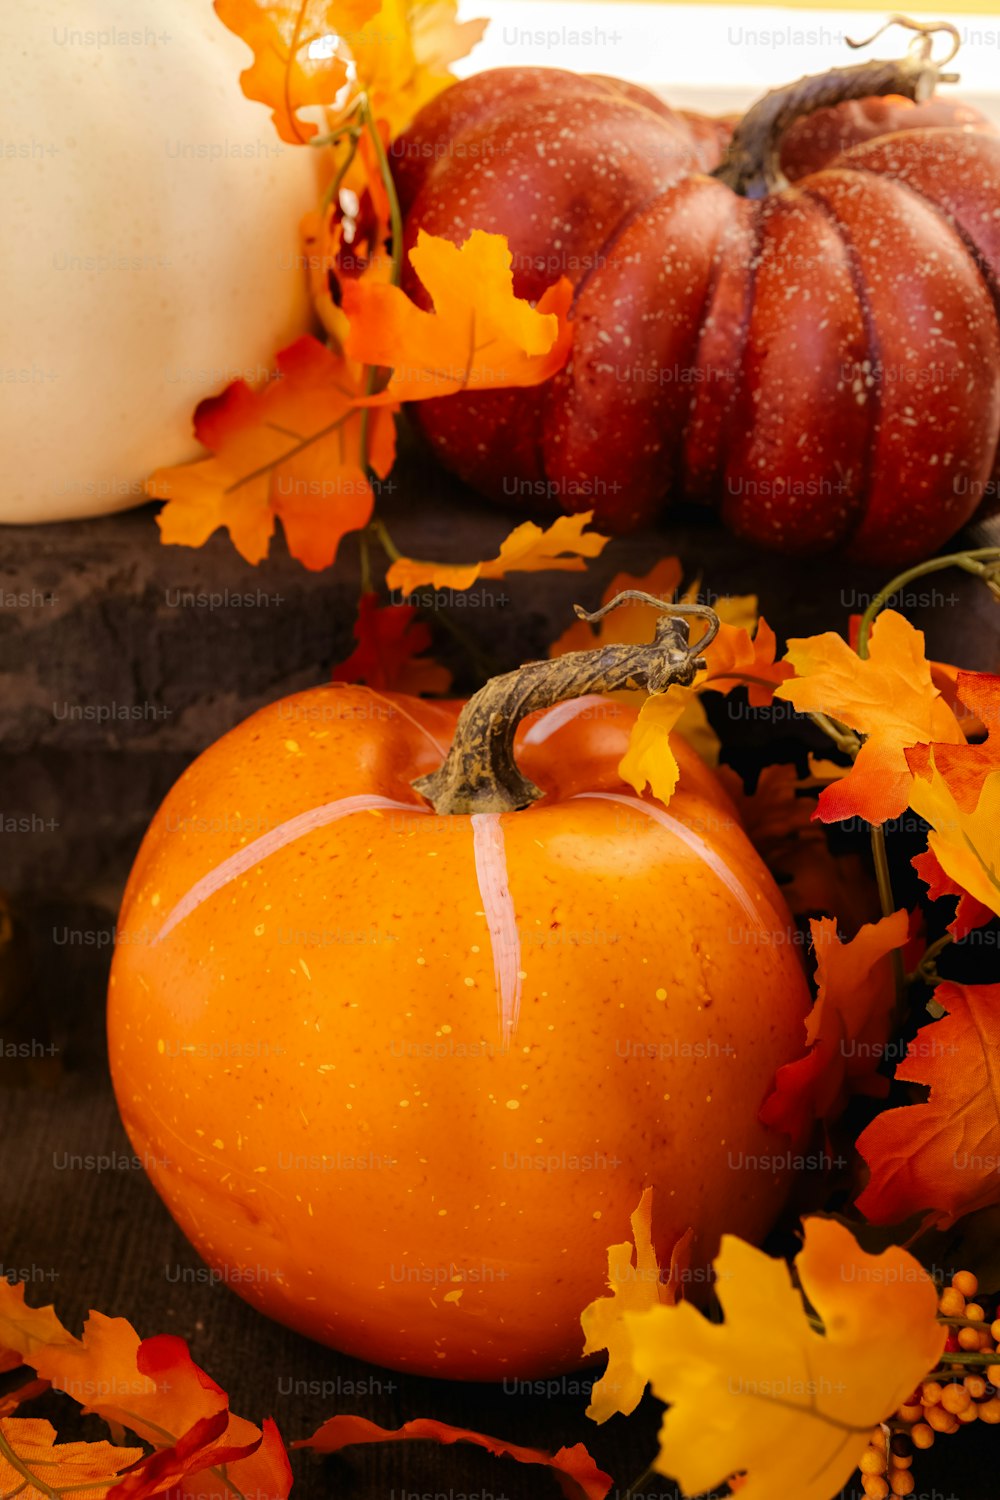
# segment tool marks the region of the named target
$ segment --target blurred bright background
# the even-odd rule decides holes
[[[845,38],[867,39],[892,13],[865,3],[835,9],[812,5],[768,6],[753,4],[675,4],[662,0],[507,0],[461,0],[460,16],[490,15],[492,23],[483,42],[456,71],[464,72],[517,64],[564,67],[587,72],[606,72],[659,88],[679,105],[717,111],[740,109],[766,89],[833,65],[903,54],[908,33],[896,27],[863,52],[853,52]],[[960,84],[946,86],[1000,119],[1000,13],[994,0],[964,0],[961,10],[921,2],[902,11],[922,20],[947,19],[958,29],[962,44],[954,68],[962,75]],[[936,46],[946,52],[948,38],[942,37]]]

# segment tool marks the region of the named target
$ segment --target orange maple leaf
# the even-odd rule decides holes
[[[861,660],[841,637],[833,632],[789,641],[786,657],[798,675],[778,686],[774,695],[791,703],[799,712],[824,714],[865,736],[851,771],[821,793],[816,815],[823,821],[841,821],[857,815],[875,826],[902,813],[908,804],[912,777],[905,750],[925,740],[964,745],[964,736],[956,718],[933,683],[922,634],[897,612],[887,609],[877,618],[869,641],[869,657]]]
[[[434,305],[433,313],[416,306],[400,288],[366,279],[343,284],[344,309],[351,323],[345,352],[362,363],[393,369],[386,390],[369,398],[370,405],[426,399],[464,390],[540,385],[563,366],[569,354],[572,333],[567,318],[573,287],[566,276],[545,291],[536,308],[513,294],[512,254],[506,236],[474,230],[461,247],[421,229],[409,259]]]
[[[929,775],[932,750],[934,764],[959,808],[968,814],[976,808],[986,777],[1000,768],[1000,676],[958,671],[955,690],[959,701],[969,712],[969,718],[985,730],[986,740],[976,744],[956,743],[919,744],[907,750],[906,756],[911,772],[926,779]]]
[[[320,126],[299,116],[301,108],[333,105],[349,79],[344,45],[379,11],[379,0],[215,0],[214,8],[221,22],[251,47],[255,62],[239,76],[244,96],[269,107],[279,138],[292,145],[306,144],[316,135]]]
[[[86,1500],[105,1500],[106,1496],[122,1493],[118,1480],[120,1474],[144,1455],[141,1448],[116,1447],[105,1441],[56,1444],[56,1431],[47,1420],[35,1418],[0,1418],[0,1433],[19,1463],[17,1467],[0,1451],[0,1495],[7,1497],[19,1496],[24,1500],[47,1500],[68,1492],[79,1494]]]
[[[918,1031],[896,1073],[897,1079],[930,1087],[927,1101],[883,1112],[862,1133],[856,1145],[870,1168],[870,1181],[856,1202],[859,1209],[875,1224],[894,1224],[926,1210],[944,1228],[968,1213],[1000,1202],[1000,1104],[995,1081],[995,1058],[1000,1045],[1000,985],[965,985],[947,982],[938,985],[933,997],[948,1014]]]
[[[930,848],[911,859],[911,864],[928,887],[928,895],[933,901],[947,896],[958,897],[955,915],[947,929],[957,941],[966,938],[971,931],[992,921],[995,915],[991,908],[970,894],[944,870],[934,850]]]
[[[812,774],[801,779],[794,764],[776,764],[763,767],[753,793],[746,793],[742,779],[729,767],[720,767],[717,773],[735,802],[743,824],[753,844],[778,883],[793,916],[835,914],[840,929],[852,937],[864,923],[878,919],[879,907],[877,889],[865,862],[856,852],[834,853],[830,848],[826,829],[812,818],[816,807],[815,790],[830,781],[832,771],[839,778],[848,769],[810,758]]]
[[[195,434],[214,456],[192,464],[158,470],[146,483],[150,495],[168,502],[157,518],[163,542],[200,547],[219,526],[225,526],[240,554],[253,564],[267,555],[276,517],[281,520],[291,553],[313,571],[330,566],[345,533],[366,526],[374,506],[372,490],[361,463],[362,412],[358,407],[361,374],[312,337],[304,336],[277,355],[277,377],[256,393],[242,380],[233,383],[220,395],[201,402],[195,413]],[[369,415],[369,461],[377,476],[387,476],[394,460],[395,434],[391,412],[382,409]]]
[[[426,624],[416,621],[417,608],[409,605],[380,605],[374,592],[361,595],[353,634],[358,644],[350,656],[332,671],[332,681],[365,684],[378,690],[393,690],[414,695],[446,693],[451,683],[451,674],[446,668],[420,655],[431,645],[431,634]]]
[[[282,1500],[292,1485],[285,1449],[272,1423],[262,1429],[230,1412],[226,1393],[191,1360],[185,1341],[168,1334],[143,1341],[127,1320],[90,1312],[81,1340],[68,1333],[50,1307],[34,1309],[24,1302],[24,1286],[0,1280],[0,1346],[17,1351],[41,1378],[76,1401],[85,1410],[134,1433],[155,1449],[116,1486],[116,1493],[126,1500],[157,1494],[188,1477],[224,1463],[232,1480],[244,1493],[265,1493],[273,1500]],[[199,1484],[200,1500],[229,1500],[231,1493],[223,1478],[205,1473]]]
[[[575,1496],[579,1500],[604,1500],[613,1482],[610,1476],[600,1470],[582,1443],[551,1454],[430,1419],[415,1419],[394,1430],[383,1428],[360,1416],[344,1415],[330,1418],[309,1438],[292,1444],[293,1448],[308,1448],[321,1453],[336,1453],[349,1446],[374,1443],[416,1440],[428,1440],[443,1444],[469,1442],[499,1457],[509,1457],[522,1464],[545,1466],[555,1471],[567,1496]]]
[[[696,679],[695,688],[705,688],[725,694],[740,686],[747,686],[750,705],[763,708],[769,704],[778,685],[793,675],[793,667],[786,661],[776,662],[776,636],[762,615],[753,634],[743,626],[730,624],[723,620],[716,636],[705,650],[706,668]]]
[[[864,925],[849,943],[838,940],[836,920],[827,917],[809,922],[817,959],[817,999],[805,1022],[807,1051],[802,1058],[777,1070],[774,1089],[758,1113],[762,1123],[783,1131],[798,1143],[807,1136],[816,1120],[830,1121],[840,1113],[852,1093],[885,1095],[889,1082],[877,1072],[891,1033],[895,990],[889,955],[905,943],[909,926],[907,913],[901,910],[873,924]]]
[[[405,557],[397,559],[386,573],[386,585],[408,596],[427,583],[435,589],[466,590],[478,579],[497,580],[512,572],[559,571],[583,571],[586,565],[584,559],[599,556],[611,538],[584,530],[592,518],[593,510],[559,517],[545,529],[529,521],[518,526],[502,541],[497,557],[468,564],[450,564],[420,561]]]

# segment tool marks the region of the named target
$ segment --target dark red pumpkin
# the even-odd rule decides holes
[[[541,388],[458,395],[421,403],[417,416],[444,463],[477,488],[509,505],[595,512],[598,525],[623,531],[649,521],[672,495],[708,502],[742,535],[766,546],[799,553],[842,547],[859,560],[891,567],[931,552],[968,521],[991,486],[1000,429],[1000,331],[997,320],[1000,267],[1000,138],[975,110],[934,99],[868,98],[797,119],[782,141],[780,164],[793,183],[753,201],[710,175],[724,153],[733,124],[680,113],[632,84],[527,67],[478,74],[437,97],[393,148],[409,246],[421,228],[461,243],[474,228],[505,233],[513,252],[516,293],[534,299],[563,273],[575,283],[573,352],[566,368]]]

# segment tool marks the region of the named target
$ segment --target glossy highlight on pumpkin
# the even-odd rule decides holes
[[[712,773],[682,745],[680,786],[668,809],[637,797],[616,774],[635,714],[617,702],[588,696],[525,720],[517,739],[518,763],[546,795],[520,813],[436,816],[409,785],[442,763],[460,707],[336,685],[284,698],[231,731],[185,772],[152,822],[123,901],[109,1000],[109,1056],[122,1119],[160,1194],[194,1246],[229,1286],[262,1311],[316,1339],[383,1365],[446,1377],[484,1380],[552,1374],[581,1364],[580,1312],[605,1286],[608,1244],[624,1238],[643,1187],[654,1186],[654,1238],[662,1261],[689,1225],[696,1231],[695,1262],[706,1265],[724,1230],[759,1240],[777,1216],[790,1182],[784,1141],[755,1118],[778,1067],[801,1053],[808,994],[790,915]]]

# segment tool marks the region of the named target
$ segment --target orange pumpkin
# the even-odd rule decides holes
[[[163,1199],[205,1261],[252,1305],[313,1338],[384,1365],[438,1376],[484,1379],[546,1375],[581,1364],[580,1310],[605,1287],[607,1245],[623,1239],[644,1186],[654,1185],[654,1237],[662,1262],[689,1225],[703,1266],[726,1230],[757,1240],[772,1224],[790,1184],[784,1141],[759,1125],[756,1114],[777,1067],[801,1053],[807,990],[786,907],[712,772],[680,745],[681,781],[669,808],[636,796],[617,774],[635,713],[592,693],[533,714],[519,728],[505,786],[509,811],[435,812],[410,783],[439,769],[456,731],[457,708],[339,684],[296,694],[260,711],[209,749],[181,777],[148,831],[125,894],[110,990],[109,1041],[114,1082],[125,1127]],[[502,759],[517,718],[491,714],[491,736]]]

